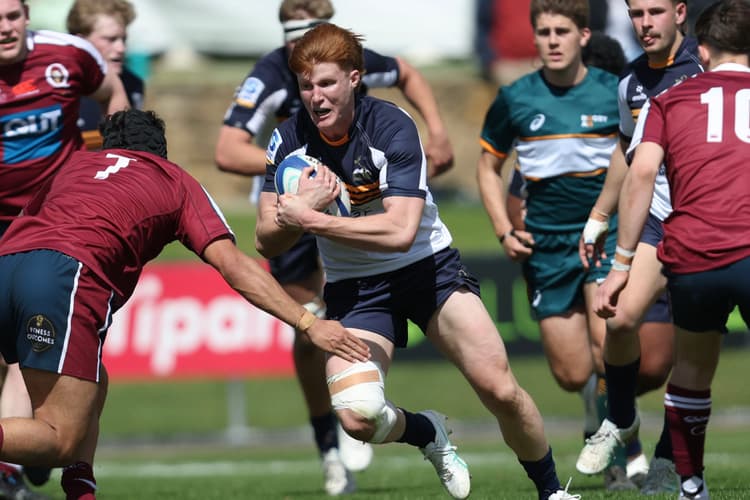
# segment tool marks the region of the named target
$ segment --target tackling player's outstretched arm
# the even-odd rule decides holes
[[[203,258],[218,271],[230,286],[252,304],[308,335],[313,343],[324,351],[334,354],[351,362],[369,360],[369,346],[350,333],[339,322],[319,319],[294,300],[282,289],[280,284],[254,260],[238,249],[230,239],[223,238],[214,241],[207,246],[203,253]]]

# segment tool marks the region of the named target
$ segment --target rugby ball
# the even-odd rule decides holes
[[[274,180],[276,191],[280,195],[285,193],[294,194],[297,192],[301,175],[303,169],[312,166],[316,168],[322,163],[315,158],[304,154],[294,154],[286,157],[278,166],[276,170]],[[349,194],[343,182],[337,176],[336,181],[340,186],[340,193],[333,201],[323,212],[329,215],[340,216],[350,216],[351,212],[351,208]],[[311,175],[314,176],[315,172]]]

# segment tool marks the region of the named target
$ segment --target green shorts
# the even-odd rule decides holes
[[[564,314],[574,308],[583,305],[583,284],[603,280],[609,272],[616,244],[616,226],[608,232],[605,248],[608,258],[601,263],[601,267],[591,266],[588,272],[584,271],[578,252],[578,242],[582,231],[555,233],[532,233],[535,243],[532,255],[523,263],[523,272],[527,285],[528,294],[533,318],[539,320],[552,316]]]

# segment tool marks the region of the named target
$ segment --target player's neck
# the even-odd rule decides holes
[[[649,65],[655,67],[662,67],[671,65],[685,37],[680,31],[677,31],[675,39],[671,45],[663,51],[652,53],[647,53]]]
[[[563,88],[572,87],[580,83],[586,76],[588,69],[581,61],[577,64],[571,65],[571,66],[562,70],[552,70],[546,67],[542,69],[545,80],[552,85]]]

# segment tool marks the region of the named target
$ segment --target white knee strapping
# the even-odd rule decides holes
[[[369,381],[357,382],[331,394],[332,407],[337,410],[346,409],[353,411],[373,422],[376,431],[369,442],[378,443],[383,442],[396,424],[397,416],[397,410],[390,402],[386,401],[384,393],[384,376],[379,364],[372,361],[361,363],[356,363],[345,370],[328,378],[327,382],[330,389],[336,382],[343,381],[349,377],[361,377],[368,380],[367,374],[370,373]]]

